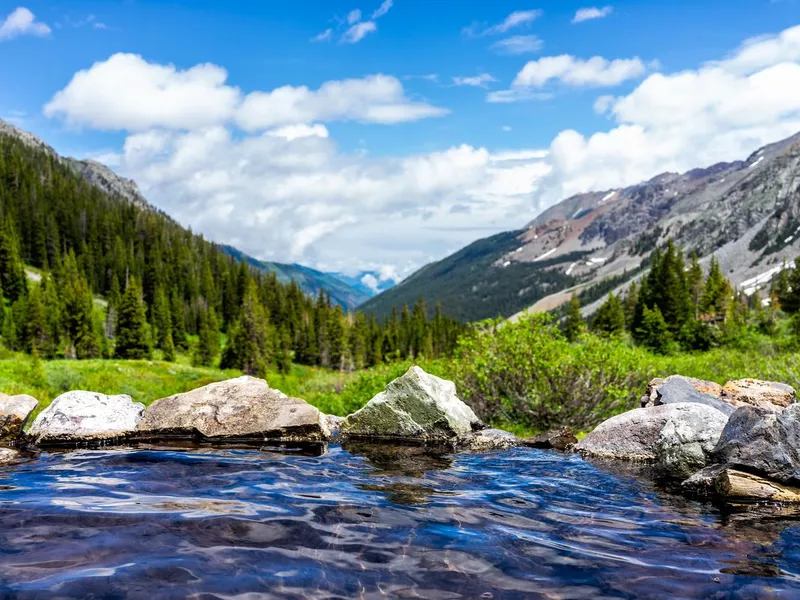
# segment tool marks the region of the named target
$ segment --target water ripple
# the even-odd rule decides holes
[[[0,593],[17,598],[271,598],[587,598],[787,598],[800,596],[798,509],[752,508],[731,513],[673,495],[657,487],[639,469],[589,464],[576,456],[528,449],[496,453],[451,455],[413,448],[355,445],[329,448],[327,452],[275,452],[268,449],[147,447],[48,453],[0,472]]]

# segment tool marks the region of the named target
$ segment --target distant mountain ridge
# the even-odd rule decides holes
[[[424,297],[429,305],[440,300],[446,313],[465,320],[512,316],[524,310],[552,310],[570,298],[573,293],[582,291],[593,297],[624,286],[642,270],[652,250],[672,238],[687,251],[696,251],[706,264],[714,254],[731,282],[749,294],[768,284],[785,260],[792,261],[800,252],[800,133],[752,152],[748,159],[693,169],[685,173],[664,173],[633,186],[574,195],[547,209],[521,229],[480,240],[441,261],[425,266],[396,287],[367,302],[363,308],[384,315],[392,306]]]
[[[94,160],[80,160],[59,155],[53,148],[36,136],[0,119],[0,135],[13,136],[30,146],[47,152],[95,187],[112,196],[117,196],[143,209],[164,213],[151,205],[142,194],[134,181],[118,175],[108,167]],[[230,246],[217,244],[228,254],[240,260],[243,259],[253,267],[265,271],[274,272],[281,281],[295,280],[307,294],[316,295],[321,288],[330,294],[332,300],[348,310],[352,310],[369,299],[370,295],[359,289],[354,288],[335,276],[297,264],[272,263],[258,260]]]

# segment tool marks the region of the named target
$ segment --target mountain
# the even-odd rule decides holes
[[[362,271],[353,276],[349,276],[342,273],[330,273],[330,275],[351,287],[361,292],[366,296],[365,300],[385,291],[392,288],[395,284],[395,280],[389,279],[381,280],[381,276],[378,272],[372,271]]]
[[[53,148],[36,136],[0,119],[0,135],[6,135],[16,138],[28,146],[46,153],[68,168],[87,182],[109,196],[121,197],[139,208],[156,212],[169,219],[163,212],[159,211],[146,200],[133,180],[119,176],[106,166],[94,160],[80,160],[59,155]],[[231,246],[219,245],[223,252],[240,260],[244,259],[248,264],[262,271],[275,273],[281,282],[295,281],[308,294],[316,296],[321,289],[329,293],[332,301],[349,310],[353,309],[368,299],[371,295],[344,282],[339,278],[301,265],[264,262],[249,256]]]
[[[759,149],[744,160],[695,169],[684,173],[663,173],[647,181],[629,187],[575,195],[547,209],[520,230],[500,234],[476,242],[441,261],[425,266],[399,285],[367,302],[363,307],[380,316],[390,311],[392,306],[424,297],[429,305],[441,300],[445,314],[466,320],[511,316],[526,310],[552,310],[567,301],[573,293],[580,293],[589,313],[607,291],[623,287],[644,269],[651,251],[671,238],[688,252],[696,251],[706,264],[714,254],[730,281],[748,294],[764,287],[781,270],[784,260],[791,261],[800,253],[800,134]]]
[[[322,290],[330,294],[332,301],[348,310],[354,309],[370,298],[370,294],[343,281],[336,275],[323,272],[297,264],[291,264],[261,261],[227,245],[219,245],[223,252],[239,260],[243,260],[251,266],[264,272],[275,273],[281,282],[294,281],[309,295],[315,296]]]

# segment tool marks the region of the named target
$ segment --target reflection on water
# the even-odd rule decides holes
[[[19,598],[389,598],[800,598],[800,513],[795,509],[751,508],[723,512],[657,488],[640,472],[587,463],[575,456],[530,449],[475,455],[403,447],[356,445],[327,451],[282,453],[247,448],[155,447],[51,453],[0,471],[0,596]]]

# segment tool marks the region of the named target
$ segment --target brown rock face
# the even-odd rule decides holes
[[[557,430],[542,433],[522,441],[523,445],[534,448],[564,450],[573,445],[579,442],[573,431],[568,427],[564,427]]]
[[[14,442],[22,436],[22,430],[30,415],[38,404],[38,400],[28,395],[20,395],[10,396],[0,393],[0,441],[7,442]]]
[[[192,391],[158,400],[147,408],[138,428],[138,437],[152,438],[197,437],[212,439],[250,439],[254,441],[316,442],[326,441],[330,436],[325,417],[320,411],[303,400],[289,397],[278,390],[269,388],[266,381],[248,376],[211,384]]]
[[[786,407],[795,402],[796,392],[792,387],[782,383],[762,381],[754,379],[743,379],[726,383],[722,388],[722,399],[736,407],[745,405],[760,406],[766,408],[777,407],[781,409]]]

